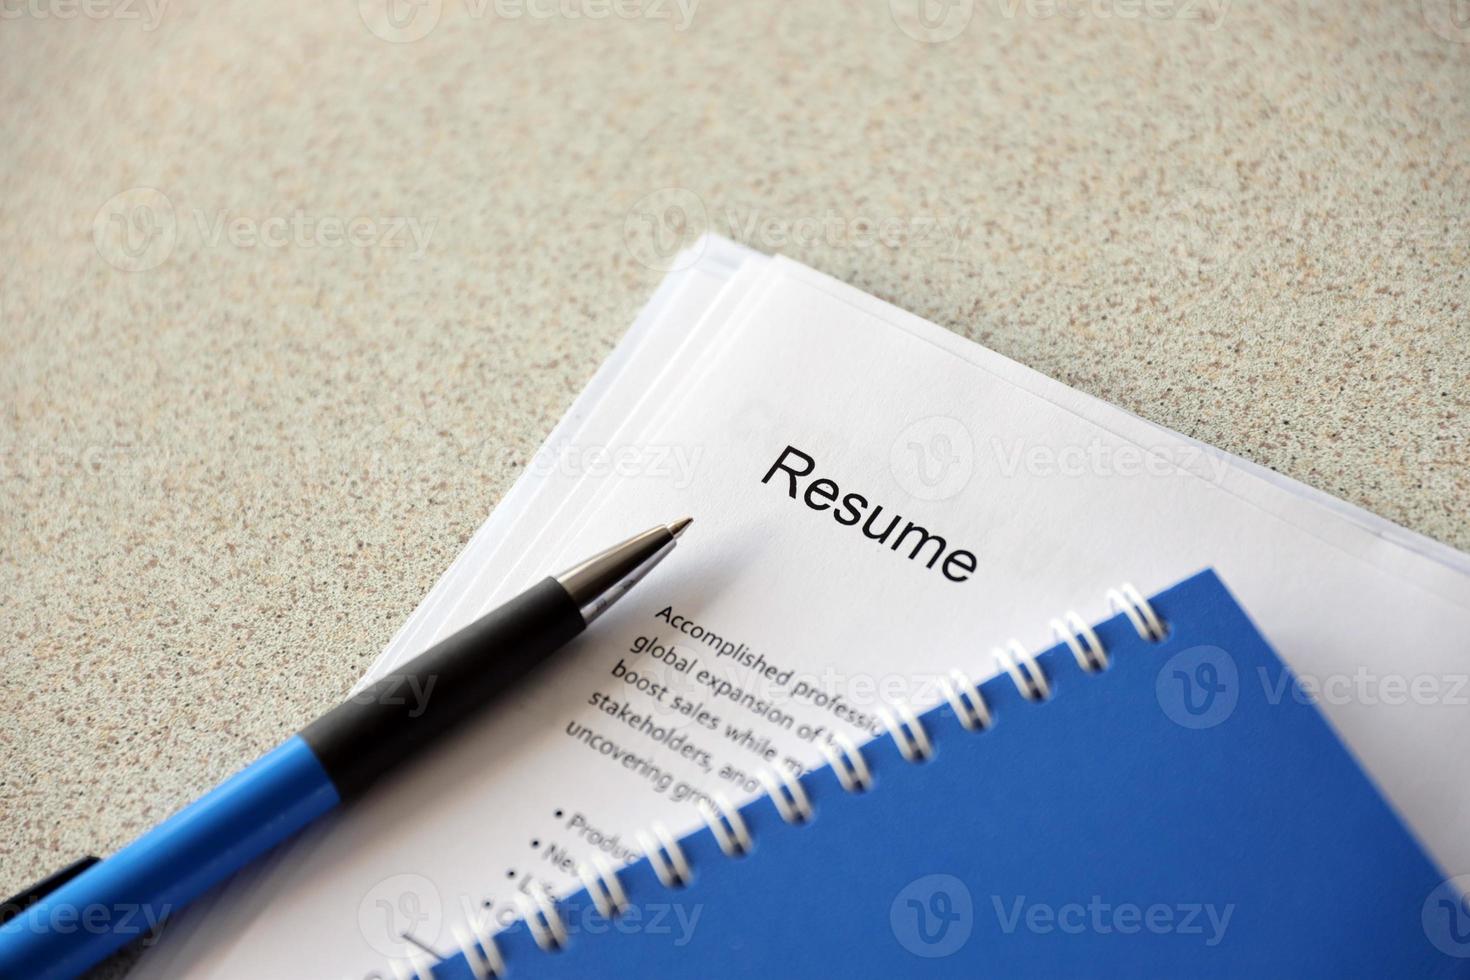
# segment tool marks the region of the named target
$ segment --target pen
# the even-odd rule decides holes
[[[539,583],[341,703],[245,769],[107,859],[80,861],[6,903],[7,920],[0,927],[0,979],[35,980],[76,976],[335,807],[363,794],[380,776],[514,684],[578,634],[653,568],[673,547],[691,518],[653,528]],[[418,694],[405,697],[405,684]]]

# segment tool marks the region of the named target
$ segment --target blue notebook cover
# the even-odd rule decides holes
[[[831,766],[800,777],[813,812],[805,823],[789,823],[768,795],[739,810],[754,846],[745,856],[727,857],[711,828],[692,833],[677,844],[692,874],[684,887],[667,888],[647,858],[616,873],[629,905],[609,921],[585,890],[554,906],[560,944],[548,918],[516,923],[493,940],[506,973],[517,978],[643,977],[1171,976],[1470,977],[1470,915],[1457,888],[1428,858],[1308,700],[1293,694],[1292,676],[1213,572],[1205,571],[1149,600],[1168,632],[1151,642],[1122,614],[1095,627],[1109,663],[1095,672],[1086,669],[1063,643],[1035,657],[1050,690],[1044,700],[1029,700],[1005,672],[981,687],[992,724],[972,731],[946,702],[919,718],[933,750],[927,761],[908,761],[895,738],[878,738],[860,749],[873,778],[867,791],[849,793]],[[425,980],[461,980],[488,975],[480,946],[420,971]]]

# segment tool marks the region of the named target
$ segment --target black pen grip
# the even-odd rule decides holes
[[[495,700],[586,627],[578,607],[555,578],[548,578],[356,694],[305,727],[300,734],[321,762],[344,801],[359,795],[396,763],[419,751],[471,713]]]

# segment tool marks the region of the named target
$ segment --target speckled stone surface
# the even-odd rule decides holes
[[[912,17],[915,0],[701,1],[686,24],[674,0],[618,0],[635,18],[599,17],[601,0],[426,2],[398,29],[382,17],[386,1],[95,4],[67,19],[65,0],[29,0],[0,20],[0,316],[0,599],[7,639],[0,657],[0,894],[84,852],[112,850],[261,752],[344,694],[462,546],[633,318],[658,280],[637,215],[677,200],[691,221],[827,271],[1090,393],[1307,482],[1454,546],[1470,549],[1470,30],[1453,19],[1454,2],[988,0],[928,5],[931,27]]]

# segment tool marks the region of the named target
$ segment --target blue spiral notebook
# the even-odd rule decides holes
[[[398,965],[399,975],[448,980],[506,975],[531,978],[639,977],[1180,976],[1470,977],[1470,913],[1456,884],[1427,857],[1215,574],[1207,570],[1154,597],[1118,596],[1124,612],[1090,630],[1076,619],[1058,631],[1066,640],[1033,658],[1017,648],[1001,653],[1006,670],[977,689],[956,677],[946,702],[920,716],[897,712],[891,736],[833,750],[833,764],[795,779],[774,780],[770,793],[739,809],[711,810],[708,827],[683,838],[652,834],[645,859],[618,871],[606,866],[585,875],[589,888],[554,905],[548,898],[495,937],[460,935],[463,952],[436,964]]]

